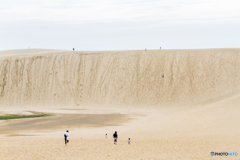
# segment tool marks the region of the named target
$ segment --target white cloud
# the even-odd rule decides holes
[[[225,21],[226,19],[234,21],[240,17],[240,13],[237,0],[220,1],[212,0],[200,0],[196,1],[190,0],[184,0],[180,1],[176,0],[169,1],[169,0],[117,0],[114,1],[110,0],[105,0],[101,1],[97,0],[36,0],[12,0],[6,1],[0,0],[0,19],[1,23],[21,22],[42,21],[63,23],[69,23],[73,24],[77,23],[96,22],[126,21],[159,21],[175,23],[193,23],[198,22],[202,23],[212,21]]]
[[[240,35],[239,27],[240,25],[240,13],[238,0],[177,0],[75,0],[0,0],[0,49],[9,49],[30,47],[37,48],[55,48],[68,49],[74,46],[81,50],[108,50],[129,49],[156,48],[160,46],[164,48],[184,48],[235,47],[239,47]]]

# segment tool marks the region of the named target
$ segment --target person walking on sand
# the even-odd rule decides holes
[[[105,138],[107,138],[107,134],[106,132]]]
[[[130,138],[128,138],[128,143],[130,146]]]
[[[114,140],[114,144],[118,143],[117,142],[118,137],[117,132],[116,130],[115,133],[113,135]]]
[[[67,146],[68,141],[69,143],[69,137],[68,139],[69,136],[68,131],[69,133],[68,129],[64,134],[65,145]]]

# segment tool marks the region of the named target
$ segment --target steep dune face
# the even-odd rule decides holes
[[[1,106],[67,106],[92,105],[157,105],[180,104],[190,104],[202,102],[223,96],[240,92],[240,49],[205,49],[203,50],[163,50],[141,51],[92,52],[62,51],[58,51],[41,54],[30,54],[26,51],[27,54],[19,56],[6,56],[3,51],[1,52],[0,69],[0,102]],[[161,75],[164,74],[164,79]]]

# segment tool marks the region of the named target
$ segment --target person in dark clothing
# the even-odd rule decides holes
[[[117,142],[118,137],[117,132],[116,130],[115,133],[113,135],[114,140],[114,144],[118,143]]]

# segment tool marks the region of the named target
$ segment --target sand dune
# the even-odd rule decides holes
[[[90,52],[51,50],[29,50],[0,51],[0,114],[13,113],[29,114],[35,112],[44,112],[56,114],[57,116],[44,118],[0,121],[0,129],[1,150],[0,159],[169,159],[227,159],[239,159],[239,157],[211,157],[209,152],[239,152],[240,120],[239,116],[240,110],[240,49],[212,49],[190,50],[161,50]],[[63,143],[63,133],[66,129],[70,129],[70,143],[66,148]],[[119,134],[118,144],[114,146],[111,136],[116,129]],[[127,145],[127,139],[131,137],[131,145]],[[108,132],[108,139],[104,137]]]
[[[32,51],[41,55],[29,54],[27,49],[25,57],[12,56],[6,57],[0,61],[0,101],[3,106],[50,106],[80,106],[84,104],[91,105],[138,105],[181,104],[191,104],[206,101],[233,93],[238,92],[240,88],[239,79],[240,81],[240,54],[239,56],[240,49],[208,49],[204,50],[164,50],[142,51],[91,52],[53,51],[48,54],[39,54],[49,50]],[[1,56],[7,55],[11,51],[2,51]],[[22,54],[24,50],[18,51]],[[161,77],[164,73],[164,78]]]

